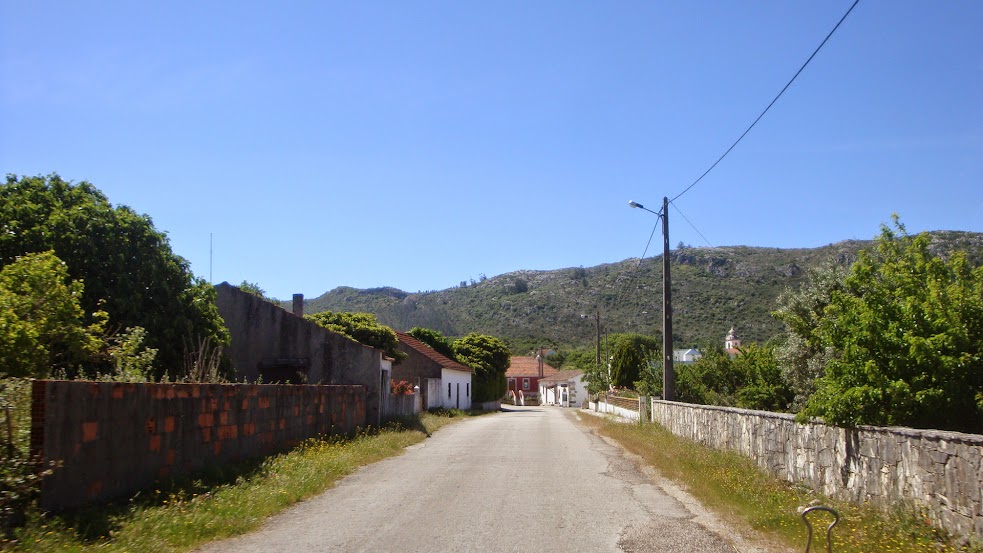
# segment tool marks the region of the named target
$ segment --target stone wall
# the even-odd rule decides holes
[[[147,384],[35,380],[32,386],[31,454],[62,465],[42,481],[41,506],[47,510],[72,508],[130,494],[153,485],[158,479],[197,472],[211,464],[222,464],[267,454],[293,446],[305,439],[319,435],[352,433],[365,422],[365,389],[361,386],[233,385],[206,384]]]
[[[226,282],[216,286],[218,309],[230,332],[231,342],[228,352],[239,381],[256,382],[263,375],[262,382],[286,381],[311,384],[363,385],[366,390],[366,425],[379,426],[383,398],[389,392],[388,383],[382,380],[382,352],[359,343],[343,335],[327,330],[272,303],[242,291]],[[287,377],[299,375],[300,381]]]
[[[651,418],[675,434],[715,448],[739,452],[752,459],[764,470],[782,479],[808,486],[834,498],[858,502],[868,501],[885,505],[900,501],[912,501],[926,506],[933,521],[957,535],[983,537],[983,436],[940,431],[864,426],[853,429],[838,428],[816,423],[798,425],[792,415],[718,407],[695,405],[653,400]]]

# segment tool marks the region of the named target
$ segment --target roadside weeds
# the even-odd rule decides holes
[[[210,541],[242,534],[257,528],[269,517],[300,501],[325,491],[343,477],[363,466],[403,453],[407,447],[420,442],[442,427],[475,414],[452,410],[410,417],[377,430],[350,437],[334,436],[308,440],[289,452],[228,467],[217,467],[192,479],[164,483],[157,489],[138,494],[128,501],[88,508],[67,514],[45,515],[33,508],[27,514],[28,524],[15,530],[12,539],[0,540],[0,550],[14,552],[42,551],[47,552],[101,552],[154,551],[158,553],[185,552]]]
[[[616,422],[609,417],[603,418],[577,413],[580,423],[599,435],[614,440],[626,451],[637,456],[660,476],[675,484],[725,520],[732,527],[749,529],[747,536],[724,536],[728,538],[747,538],[753,545],[783,551],[803,549],[806,543],[807,531],[800,517],[800,509],[817,504],[833,507],[840,513],[840,521],[833,531],[833,550],[839,552],[867,553],[872,551],[918,553],[983,553],[981,544],[959,544],[943,531],[929,524],[923,512],[911,505],[901,505],[889,514],[871,505],[854,505],[821,496],[809,489],[791,485],[765,474],[749,460],[735,453],[718,451],[675,436],[659,425]],[[825,529],[833,518],[810,518],[814,527],[813,550],[825,550]]]

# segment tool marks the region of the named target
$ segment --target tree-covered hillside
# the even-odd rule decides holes
[[[595,332],[594,313],[599,309],[603,332],[634,332],[646,334],[661,330],[662,308],[662,256],[642,260],[634,259],[587,268],[572,268],[547,271],[519,271],[489,278],[471,285],[432,292],[410,293],[388,287],[363,290],[342,286],[306,302],[305,312],[312,313],[325,310],[375,313],[381,323],[403,330],[418,326],[435,329],[451,337],[477,332],[506,338],[513,346],[543,342],[565,346],[590,344]],[[831,259],[846,266],[855,261],[859,249],[872,247],[871,241],[847,241],[808,250],[746,247],[682,248],[672,252],[674,339],[679,346],[694,345],[703,340],[721,339],[733,325],[746,342],[763,342],[782,333],[782,325],[770,315],[777,308],[776,299],[786,288],[798,288],[806,270]],[[952,231],[932,232],[932,249],[942,253],[958,249],[966,252],[973,265],[983,262],[983,234]]]

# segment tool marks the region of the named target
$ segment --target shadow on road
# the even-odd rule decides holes
[[[501,405],[500,412],[515,413],[531,413],[542,412],[543,410],[539,408],[526,408],[514,406]]]

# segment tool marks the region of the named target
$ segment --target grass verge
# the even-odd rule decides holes
[[[157,553],[184,552],[209,541],[238,535],[258,528],[266,518],[301,500],[320,493],[361,466],[401,454],[406,447],[421,441],[438,429],[473,413],[450,410],[404,419],[377,431],[363,433],[351,438],[337,437],[309,440],[290,452],[230,467],[215,468],[193,480],[168,482],[159,489],[139,494],[127,502],[94,507],[67,514],[46,516],[34,509],[28,513],[28,523],[15,531],[12,538],[0,543],[0,550],[14,552],[40,551],[49,552],[116,552],[153,551]]]
[[[870,505],[857,505],[831,499],[767,475],[748,459],[735,453],[718,451],[676,436],[657,424],[627,424],[589,415],[580,417],[582,423],[600,434],[616,440],[627,450],[641,457],[664,477],[683,485],[688,493],[726,519],[739,525],[747,525],[775,546],[801,551],[807,541],[807,531],[800,517],[800,509],[816,503],[832,507],[840,513],[840,521],[833,530],[833,551],[849,553],[890,552],[921,553],[961,552],[983,553],[981,544],[960,544],[929,523],[923,512],[911,506],[901,506],[889,513]],[[832,518],[819,512],[815,518],[810,515],[814,530],[812,550],[826,551],[825,531]]]

